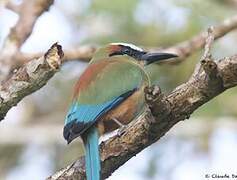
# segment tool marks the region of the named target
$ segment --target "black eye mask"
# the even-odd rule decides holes
[[[144,52],[133,49],[131,47],[127,46],[121,46],[121,51],[115,52],[110,54],[109,56],[123,55],[127,55],[137,60],[141,60],[142,56],[148,52]]]

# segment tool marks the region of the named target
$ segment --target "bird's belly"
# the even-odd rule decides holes
[[[119,126],[115,121],[111,120],[114,119],[118,120],[121,124],[126,125],[130,122],[136,117],[143,107],[144,105],[144,94],[142,90],[139,90],[133,94],[123,102],[114,109],[110,110],[105,116],[101,117],[103,118],[99,121],[98,126],[102,134],[110,132],[118,128],[119,128]]]

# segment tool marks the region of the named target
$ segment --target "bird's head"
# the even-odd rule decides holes
[[[98,49],[93,58],[92,61],[96,61],[103,58],[106,58],[114,56],[121,56],[125,55],[131,57],[135,60],[141,62],[142,62],[146,65],[163,60],[178,57],[177,55],[169,53],[152,52],[148,52],[139,47],[136,46],[132,44],[126,43],[111,43],[106,46],[99,49]]]
[[[126,55],[132,57],[137,60],[141,59],[142,55],[146,54],[146,53],[143,49],[132,44],[124,43],[112,43],[107,46],[109,52],[109,56],[124,55]]]

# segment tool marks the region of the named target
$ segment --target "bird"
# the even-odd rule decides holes
[[[82,74],[76,84],[74,90],[73,99],[66,116],[65,123],[63,131],[63,135],[68,144],[81,135],[85,148],[86,175],[88,180],[100,180],[101,176],[101,171],[99,147],[99,137],[103,134],[111,131],[130,122],[132,120],[136,118],[145,107],[144,88],[151,85],[148,74],[144,70],[143,66],[165,59],[176,57],[174,54],[162,53],[152,53],[146,52],[134,45],[122,43],[112,43],[97,50],[85,71]]]

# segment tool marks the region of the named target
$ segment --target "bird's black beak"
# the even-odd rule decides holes
[[[174,54],[166,53],[149,53],[149,52],[141,56],[141,60],[145,62],[145,65],[148,65],[152,63],[168,59],[173,58],[177,58],[178,56]]]

